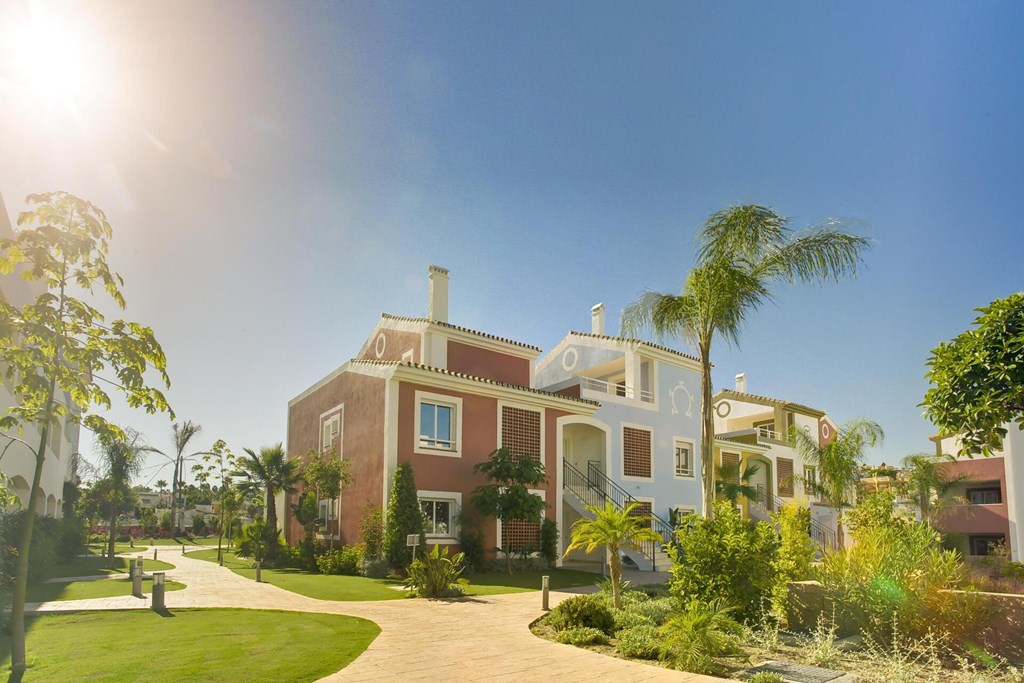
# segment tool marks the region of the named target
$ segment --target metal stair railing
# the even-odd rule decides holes
[[[587,478],[590,482],[599,486],[621,510],[631,504],[640,502],[603,473],[593,462],[588,462]],[[674,528],[667,522],[655,514],[652,509],[650,516],[653,528],[662,538],[662,544],[672,543],[674,538]]]
[[[836,533],[811,517],[808,529],[808,534],[813,541],[823,549],[837,550]],[[757,485],[758,496],[756,500],[751,500],[750,504],[768,514],[780,510],[786,501],[774,495],[768,496],[762,484]]]

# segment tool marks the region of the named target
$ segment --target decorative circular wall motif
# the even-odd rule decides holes
[[[720,401],[715,407],[715,411],[717,415],[721,418],[725,418],[730,414],[731,410],[731,404],[727,401]]]
[[[563,353],[562,360],[562,367],[566,372],[570,372],[574,370],[578,362],[578,350],[574,347],[570,347]]]
[[[378,336],[375,343],[375,353],[377,358],[379,359],[383,356],[386,346],[386,339],[385,335],[382,331]]]
[[[828,423],[822,420],[821,424],[820,431],[822,439],[827,440],[831,437],[832,433],[832,429]]]

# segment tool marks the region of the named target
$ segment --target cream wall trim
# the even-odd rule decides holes
[[[391,479],[397,467],[398,451],[398,432],[399,384],[397,380],[392,379],[386,384],[385,395],[384,437],[382,497],[382,514],[386,515],[389,502],[389,492]]]
[[[463,398],[448,395],[416,390],[415,395],[413,447],[413,451],[418,454],[448,457],[461,457],[463,444]],[[420,406],[423,402],[449,405],[454,408],[454,425],[452,425],[453,437],[455,448],[451,450],[426,448],[420,445],[421,426],[420,422],[421,416]]]
[[[496,448],[501,448],[503,445],[502,441],[503,425],[503,406],[540,413],[540,451],[541,463],[547,473],[549,470],[547,465],[546,446],[546,433],[545,429],[546,423],[546,410],[534,406],[514,401],[497,400],[497,421]]]
[[[619,450],[620,456],[620,463],[619,475],[622,481],[652,482],[654,480],[655,462],[655,452],[654,454],[655,443],[653,431],[653,427],[641,424],[625,422],[620,422],[618,436],[620,448]],[[624,430],[627,427],[643,431],[647,431],[651,436],[651,448],[650,457],[651,477],[644,477],[628,476],[624,474],[625,464],[625,455]]]
[[[417,499],[445,499],[454,500],[455,504],[455,508],[452,512],[451,525],[448,536],[435,536],[425,535],[423,546],[424,551],[427,544],[436,545],[452,545],[458,543],[458,535],[459,525],[457,521],[462,510],[462,493],[449,491],[417,490]]]
[[[496,519],[496,545],[503,554],[504,552],[504,548],[502,534],[502,523],[500,519]],[[544,490],[528,489],[528,492],[546,501],[546,494]],[[541,520],[546,516],[542,511]],[[561,526],[560,520],[558,520],[559,526]]]
[[[325,423],[336,415],[338,416],[339,427],[338,431],[339,451],[340,457],[344,458],[344,433],[345,429],[344,412],[344,403],[341,403],[320,414],[319,419],[319,447],[321,454],[328,447],[324,444],[323,435]]]
[[[608,473],[612,444],[611,429],[608,424],[589,416],[566,415],[556,418],[556,458],[554,464],[555,468],[556,498],[555,504],[556,510],[556,520],[559,526],[557,567],[562,565],[565,548],[564,540],[567,529],[563,529],[563,478],[564,446],[564,427],[571,424],[583,424],[595,427],[603,431],[606,439],[604,469]]]

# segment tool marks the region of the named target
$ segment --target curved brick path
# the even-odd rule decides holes
[[[408,600],[361,602],[322,601],[290,592],[266,583],[258,584],[214,563],[169,553],[160,557],[176,566],[166,572],[167,578],[187,584],[184,590],[166,593],[167,608],[239,608],[272,609],[357,616],[375,622],[382,631],[365,652],[341,671],[321,680],[327,682],[444,680],[459,681],[683,681],[691,683],[712,683],[720,679],[627,661],[537,638],[529,630],[529,624],[541,615],[539,592],[487,596],[451,602]],[[40,603],[27,606],[27,612],[47,612],[149,608],[149,598],[121,597]],[[552,606],[572,594],[551,592]]]

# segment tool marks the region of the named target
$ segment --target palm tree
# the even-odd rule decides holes
[[[907,456],[902,460],[903,467],[909,469],[909,475],[904,484],[904,491],[919,507],[922,521],[934,525],[941,513],[944,507],[956,499],[951,495],[957,485],[972,478],[970,473],[952,474],[943,465],[957,462],[956,457],[946,454],[937,455],[920,453]]]
[[[161,493],[165,491],[167,487],[167,481],[162,479],[156,481],[155,484]]]
[[[140,473],[144,460],[144,454],[156,451],[145,444],[140,433],[130,428],[124,431],[124,439],[100,438],[101,471],[111,484],[111,495],[108,526],[108,540],[107,559],[108,567],[114,567],[116,527],[119,504],[123,492],[126,496],[132,480]]]
[[[186,460],[195,456],[204,455],[204,451],[193,453],[186,456],[185,451],[192,439],[200,433],[201,426],[186,420],[183,424],[173,423],[172,428],[175,453],[173,457],[174,469],[172,475],[172,505],[171,509],[174,531],[176,535],[180,527],[179,518],[179,502],[180,492],[184,482],[184,464]]]
[[[748,463],[742,470],[739,462],[733,463],[723,463],[715,467],[716,479],[715,488],[717,497],[729,501],[735,507],[740,496],[750,500],[757,500],[759,493],[756,487],[750,485],[748,481],[759,471],[760,465],[753,463]]]
[[[295,492],[295,485],[300,479],[300,461],[287,459],[282,443],[262,448],[258,454],[251,449],[245,448],[245,455],[237,460],[238,470],[232,472],[231,476],[243,477],[238,487],[249,495],[264,493],[266,500],[266,520],[268,529],[272,532],[278,529],[277,518],[276,495],[281,491],[290,494]]]
[[[714,214],[704,222],[697,237],[699,247],[696,264],[687,277],[680,294],[676,295],[648,291],[622,311],[621,324],[623,334],[636,337],[648,328],[659,337],[679,337],[695,345],[699,352],[702,376],[701,406],[702,422],[701,470],[704,495],[703,514],[710,519],[713,513],[714,471],[713,467],[714,417],[712,401],[711,352],[713,339],[720,336],[727,344],[737,344],[744,318],[772,298],[771,287],[776,284],[800,282],[816,284],[855,275],[863,252],[870,245],[867,238],[839,231],[837,222],[832,220],[803,234],[795,235],[784,218],[762,205],[733,206]]]
[[[817,481],[812,487],[815,492],[827,500],[837,513],[837,541],[839,548],[843,548],[842,507],[852,503],[854,489],[858,476],[858,467],[863,460],[865,448],[880,445],[884,439],[884,432],[876,422],[862,418],[847,423],[841,427],[832,442],[822,445],[816,437],[794,427],[790,429],[789,437],[794,447],[806,463],[817,469]]]
[[[586,509],[594,515],[594,519],[581,518],[572,525],[571,534],[572,540],[564,554],[582,548],[589,554],[600,547],[606,548],[609,556],[610,570],[610,578],[613,590],[613,604],[616,609],[621,609],[621,576],[622,568],[620,550],[639,550],[643,542],[659,542],[663,540],[660,534],[650,527],[650,518],[635,515],[634,511],[640,503],[634,503],[620,509],[612,501],[607,501],[603,509],[587,505]]]

